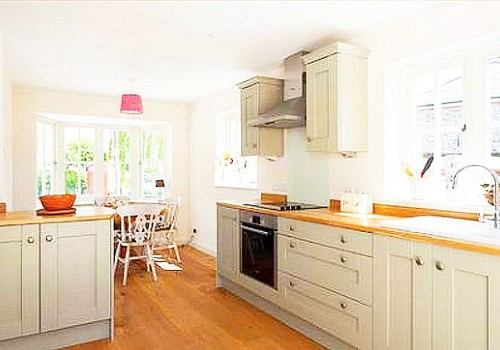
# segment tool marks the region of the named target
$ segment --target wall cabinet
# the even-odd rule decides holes
[[[241,91],[241,155],[246,156],[282,156],[284,147],[283,129],[277,129],[252,127],[247,124],[253,119],[257,118],[259,114],[282,102],[283,98],[283,80],[263,77],[256,77],[237,84]]]
[[[217,272],[222,276],[232,280],[235,279],[238,269],[238,261],[239,257],[238,250],[238,234],[239,210],[218,206],[217,213],[218,211],[217,226]]]
[[[0,227],[0,317],[0,340],[8,339],[62,329],[73,326],[82,325],[111,318],[112,299],[111,262],[111,222],[106,220],[10,226]]]
[[[335,43],[304,56],[303,60],[306,65],[306,106],[307,111],[306,128],[307,147],[309,151],[340,153],[349,154],[367,150],[368,134],[367,93],[367,51],[342,43]]]
[[[422,350],[428,349],[437,350],[493,349],[500,348],[500,258],[495,256],[454,249],[406,240],[381,236],[376,236],[374,242],[374,349],[403,350],[407,349]]]

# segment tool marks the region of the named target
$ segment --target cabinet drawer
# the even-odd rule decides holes
[[[363,350],[372,348],[372,308],[357,302],[333,292],[284,273],[279,272],[279,280],[280,302],[281,307],[313,324],[336,337],[358,348]]]
[[[291,236],[313,242],[370,256],[372,255],[372,250],[373,238],[371,233],[364,232],[324,225],[317,224],[283,218],[279,218],[278,225],[279,232]]]
[[[59,237],[86,235],[105,234],[109,234],[111,227],[110,220],[101,220],[97,221],[87,221],[75,222],[59,223],[58,225]]]
[[[278,240],[278,266],[279,270],[352,298],[371,306],[372,298],[372,258],[340,250],[319,245],[301,240],[279,235]]]
[[[21,228],[20,224],[15,226],[10,226],[0,227],[0,243],[9,242],[20,242],[22,238]]]

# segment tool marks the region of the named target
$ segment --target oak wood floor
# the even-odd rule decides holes
[[[168,272],[157,268],[159,279],[157,283],[153,282],[150,275],[146,275],[144,267],[138,263],[129,270],[128,284],[125,288],[121,286],[122,269],[117,273],[115,287],[115,338],[114,342],[104,341],[93,342],[69,348],[73,350],[130,349],[232,349],[298,349],[303,350],[324,348],[275,319],[226,291],[215,288],[215,262],[213,258],[191,247],[184,247],[181,252],[184,262],[182,272]]]

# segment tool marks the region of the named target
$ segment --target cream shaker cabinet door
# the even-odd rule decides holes
[[[477,350],[500,349],[500,257],[467,251],[439,247],[435,247],[433,257],[433,309],[434,325],[433,350],[460,350],[473,349]]]
[[[111,305],[111,222],[107,220],[101,221],[92,221],[50,224],[41,224],[41,331],[48,331],[109,318]]]
[[[218,206],[217,237],[217,272],[224,277],[231,279],[235,278],[238,267],[238,230],[238,217],[239,213],[237,209],[232,209]]]
[[[257,117],[259,112],[259,84],[255,84],[253,85],[241,90],[241,146],[242,144],[241,153],[244,156],[251,156],[259,154],[259,129],[249,126],[248,122]]]
[[[8,339],[38,333],[39,328],[39,244],[38,225],[24,225],[22,226],[14,226],[0,227],[0,340]]]
[[[330,148],[330,143],[335,143],[336,135],[336,123],[333,119],[337,116],[336,109],[337,104],[335,91],[336,89],[336,63],[337,55],[332,55],[306,65],[306,73],[307,77],[306,88],[307,103],[306,107],[307,111],[306,136],[307,140],[307,147],[309,151],[320,151],[327,152]]]
[[[267,111],[283,101],[283,81],[279,79],[260,77],[255,77],[239,84],[238,85],[241,90],[241,156],[282,156],[284,148],[284,134],[282,129],[255,127],[249,126],[248,123],[259,116],[260,113]]]
[[[374,349],[395,350],[421,350],[430,349],[430,336],[431,316],[430,312],[431,292],[431,255],[430,246],[423,244],[416,245],[410,240],[392,238],[375,235],[374,240],[374,326]]]

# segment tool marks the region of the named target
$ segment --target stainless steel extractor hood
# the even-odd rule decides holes
[[[305,71],[301,57],[308,53],[302,51],[286,58],[284,64],[285,71],[284,94],[284,102],[261,114],[256,118],[249,121],[249,125],[255,127],[280,128],[292,128],[305,126],[306,112],[305,89]]]

